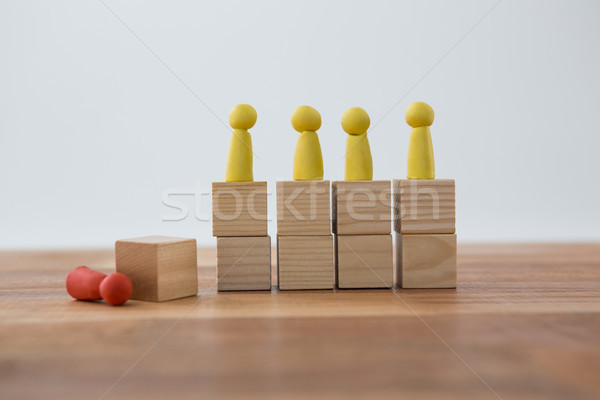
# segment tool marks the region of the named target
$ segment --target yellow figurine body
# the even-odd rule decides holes
[[[321,127],[321,116],[317,110],[308,106],[299,106],[294,111],[291,118],[291,122],[294,129],[300,133],[295,149],[293,164],[293,179],[301,181],[304,180],[322,180],[324,175],[323,170],[323,162],[322,153],[318,136],[316,132]]]
[[[253,181],[253,160],[252,141],[251,136],[248,130],[255,125],[257,118],[257,114],[255,110],[252,106],[245,104],[238,104],[230,111],[229,118],[229,122],[233,130],[230,141],[227,158],[225,177],[225,182],[249,182]]]
[[[372,180],[373,176],[373,170],[372,157],[369,142],[367,136],[367,131],[370,125],[370,119],[365,110],[359,107],[352,107],[344,112],[341,123],[344,131],[348,134],[346,142],[345,163],[345,175],[344,179],[348,181],[361,180]]]
[[[415,102],[408,107],[405,113],[406,122],[412,127],[409,140],[407,163],[407,179],[435,179],[435,170],[433,149],[430,128],[434,120],[434,111],[429,105],[423,102]]]

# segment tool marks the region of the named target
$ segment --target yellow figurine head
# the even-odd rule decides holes
[[[291,119],[292,127],[297,131],[301,133],[304,131],[317,131],[321,126],[321,116],[319,112],[315,109],[309,106],[304,105],[296,108],[293,113]]]
[[[241,129],[248,130],[254,126],[257,120],[257,113],[255,109],[251,106],[247,104],[238,104],[230,111],[229,116],[229,123],[233,129]]]
[[[354,135],[358,135],[366,133],[370,125],[370,119],[366,111],[359,107],[352,107],[345,111],[342,117],[341,123],[344,131],[349,134]]]
[[[434,120],[434,112],[431,106],[423,102],[415,102],[410,104],[405,113],[405,118],[407,123],[413,128],[425,126],[431,126]]]

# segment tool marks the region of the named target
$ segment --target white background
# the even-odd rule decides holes
[[[0,1],[0,244],[1,248],[108,247],[117,239],[152,234],[194,237],[202,244],[213,244],[210,222],[197,220],[194,215],[210,216],[208,195],[210,183],[224,179],[225,159],[231,129],[225,126],[229,110],[237,103],[250,103],[258,110],[258,122],[253,129],[255,180],[268,180],[271,192],[277,179],[291,179],[292,157],[297,136],[289,122],[294,107],[305,103],[319,109],[324,120],[320,132],[326,179],[343,180],[345,134],[340,127],[341,113],[350,106],[361,106],[369,112],[372,122],[369,137],[373,155],[375,179],[403,178],[405,174],[409,128],[403,114],[410,102],[424,100],[434,107],[437,117],[432,127],[437,177],[457,180],[457,231],[462,242],[600,240],[599,181],[600,1],[500,1],[484,1],[246,2],[216,1],[204,4],[197,1]],[[170,197],[189,206],[190,214],[184,221],[162,221],[179,212],[162,204],[163,195],[172,191],[200,193]],[[275,216],[275,201],[270,197],[271,218]]]

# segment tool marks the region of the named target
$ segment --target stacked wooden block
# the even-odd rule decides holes
[[[396,233],[396,247],[398,252],[396,258],[396,283],[403,288],[455,288],[457,279],[456,274],[456,258],[457,240],[455,232],[455,180],[415,180],[394,180],[394,229]]]
[[[319,289],[332,289],[334,285],[334,246],[331,231],[330,202],[330,181],[277,181],[277,247],[278,281],[280,290]]]
[[[213,218],[213,236],[217,236],[217,282],[219,291],[240,290],[271,290],[271,243],[267,228],[267,182],[213,182],[212,188]]]
[[[339,288],[388,288],[393,286],[393,247],[391,231],[391,183],[388,179],[384,181],[341,181],[333,182],[332,196],[333,210],[333,231],[335,235],[336,252],[336,283]]]

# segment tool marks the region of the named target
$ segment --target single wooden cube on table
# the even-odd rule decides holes
[[[195,239],[189,239],[161,236],[148,236],[137,238],[118,240],[115,244],[116,270],[128,276],[132,282],[133,288],[131,299],[158,302],[166,301],[196,295],[198,290],[197,261],[197,248]]]

